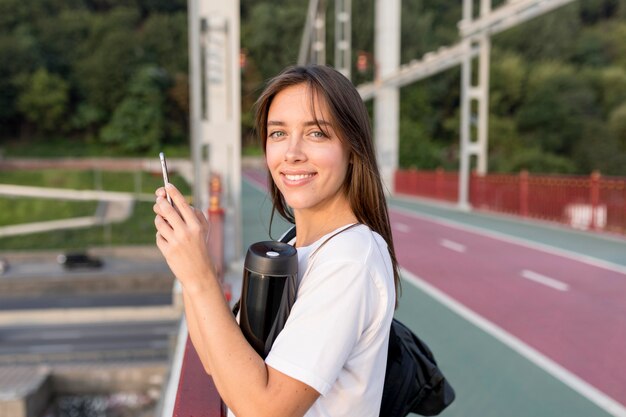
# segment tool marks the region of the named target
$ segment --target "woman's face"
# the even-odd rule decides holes
[[[304,84],[287,87],[275,96],[269,109],[267,123],[266,154],[267,164],[274,182],[295,214],[307,212],[321,212],[328,210],[329,215],[338,209],[347,207],[347,199],[343,192],[343,184],[345,180],[349,162],[349,151],[337,135],[325,102],[315,98],[314,104],[317,114],[313,113],[311,102],[312,91]],[[323,127],[328,135],[319,129],[318,125]]]

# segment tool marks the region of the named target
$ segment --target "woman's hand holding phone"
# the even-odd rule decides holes
[[[168,186],[166,185],[169,184],[169,173],[167,167],[166,159],[164,153],[160,151],[159,156],[162,170],[162,174],[164,183],[164,186]],[[168,201],[172,206],[174,204],[173,203],[169,195],[166,190],[166,197]]]
[[[156,241],[157,246],[164,256],[174,275],[178,278],[185,289],[193,291],[202,290],[208,283],[207,277],[215,277],[214,269],[208,255],[209,251],[208,246],[210,227],[208,222],[201,211],[190,206],[177,188],[170,183],[166,187],[157,189],[156,193],[157,197],[153,210],[155,214],[155,225],[157,230]],[[165,198],[168,194],[175,206],[172,206]]]
[[[185,289],[194,291],[202,289],[211,284],[207,277],[215,277],[213,266],[208,255],[208,245],[210,226],[203,213],[199,210],[189,205],[179,190],[164,177],[165,187],[158,188],[155,193],[157,197],[153,210],[155,214],[155,224],[157,231],[156,240],[157,246],[164,256],[174,275],[178,278]]]

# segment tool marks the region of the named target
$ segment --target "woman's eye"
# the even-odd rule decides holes
[[[268,136],[271,138],[279,138],[284,136],[284,132],[280,131],[273,131],[275,132],[271,132]]]
[[[314,131],[313,133],[312,131],[310,135],[315,138],[326,138],[327,136],[327,135],[320,131]]]

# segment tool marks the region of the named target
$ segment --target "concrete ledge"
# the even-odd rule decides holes
[[[0,417],[39,417],[46,407],[52,394],[52,386],[50,372],[47,368],[41,367],[11,367],[9,368],[4,368],[0,376]]]
[[[151,306],[149,307],[122,307],[100,308],[79,308],[57,309],[33,310],[22,310],[4,311],[0,312],[0,326],[39,324],[64,324],[87,323],[110,322],[140,322],[153,321],[176,320],[180,319],[182,312],[182,308],[174,306]]]
[[[148,392],[151,396],[159,397],[167,370],[167,363],[148,362],[138,363],[132,363],[103,364],[99,363],[89,364],[55,366],[52,372],[52,383],[55,394],[70,394],[74,395],[87,394],[105,394],[113,392]]]
[[[122,246],[100,247],[93,247],[89,249],[89,253],[97,256],[122,258],[127,259],[151,259],[163,261],[163,257],[158,249],[155,245],[140,245],[136,246]],[[56,263],[56,258],[63,251],[57,250],[43,250],[21,251],[9,251],[2,251],[2,256],[5,258],[23,262],[51,262]]]
[[[130,273],[81,275],[77,273],[60,276],[44,277],[15,277],[0,279],[0,294],[10,297],[43,296],[56,294],[60,295],[97,294],[110,294],[123,293],[127,294],[158,293],[165,293],[171,291],[174,281],[173,275],[167,272],[160,273],[156,272],[142,272]]]

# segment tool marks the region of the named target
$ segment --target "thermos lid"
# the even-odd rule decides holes
[[[250,245],[247,252],[245,262],[245,268],[252,272],[263,275],[281,276],[297,275],[298,265],[297,250],[289,244],[273,241],[262,241]]]

